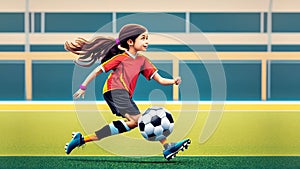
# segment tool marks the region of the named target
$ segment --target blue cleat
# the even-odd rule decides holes
[[[84,139],[81,133],[79,132],[73,132],[72,134],[72,138],[70,142],[68,143],[66,143],[65,150],[66,154],[70,154],[71,152],[74,148],[82,146],[85,142],[84,143]]]
[[[179,142],[175,143],[170,143],[166,145],[165,146],[165,150],[163,152],[164,158],[168,160],[173,159],[180,150],[184,151],[184,149],[187,149],[189,145],[190,143],[191,145],[191,141],[190,139],[186,139]]]

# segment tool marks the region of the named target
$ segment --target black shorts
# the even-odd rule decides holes
[[[103,95],[105,100],[109,106],[112,112],[118,116],[126,117],[125,116],[125,114],[133,115],[137,115],[141,113],[140,112],[138,108],[132,99],[133,98],[130,98],[129,94],[126,90],[120,89],[116,89],[104,93]]]

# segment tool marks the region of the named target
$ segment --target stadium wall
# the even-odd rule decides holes
[[[175,52],[171,53],[161,52],[148,52],[147,54],[153,61],[158,68],[163,76],[169,77],[178,75],[182,75],[183,83],[179,88],[176,86],[161,86],[153,81],[147,82],[143,77],[139,78],[137,89],[134,97],[137,100],[165,100],[169,101],[174,100],[188,101],[207,100],[299,100],[299,87],[300,82],[297,73],[292,73],[299,71],[299,65],[298,52],[274,52],[270,53],[264,52],[219,52],[213,53]],[[96,65],[88,69],[79,67],[74,65],[72,55],[64,52],[36,52],[26,53],[6,52],[0,54],[1,71],[0,75],[6,88],[1,88],[1,100],[72,100],[72,94],[84,79],[84,78]],[[96,78],[96,83],[92,83],[87,95],[86,99],[91,100],[103,100],[102,95],[102,86],[108,74],[103,74]],[[216,85],[224,85],[223,91],[225,95],[213,97],[213,92],[222,87],[212,88]],[[212,75],[213,67],[218,68],[219,75]],[[211,81],[215,78],[223,78],[223,81]],[[55,87],[59,84],[59,88]],[[209,59],[214,58],[218,60]]]

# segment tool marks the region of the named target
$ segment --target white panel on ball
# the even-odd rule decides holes
[[[150,123],[146,124],[145,127],[144,132],[149,135],[152,134],[153,134],[154,130],[154,126]]]

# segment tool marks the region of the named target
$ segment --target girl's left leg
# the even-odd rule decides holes
[[[71,153],[72,150],[76,147],[78,147],[88,142],[101,140],[102,139],[107,137],[125,132],[127,132],[134,128],[136,128],[138,125],[138,119],[141,115],[140,114],[134,115],[125,114],[125,116],[124,117],[128,120],[119,120],[111,122],[110,124],[106,125],[99,130],[95,132],[96,133],[90,135],[84,136],[79,132],[73,134],[73,137],[71,141],[65,146],[65,150],[67,154]]]
[[[122,120],[114,121],[107,125],[103,127],[99,130],[95,132],[96,133],[90,135],[84,136],[84,142],[86,143],[92,141],[97,141],[110,136],[113,135],[119,134],[121,133],[130,131],[132,129],[136,128],[138,125],[138,120],[141,115],[142,114],[134,115],[125,114],[126,121]]]

